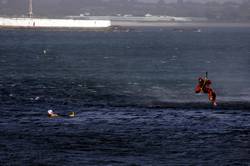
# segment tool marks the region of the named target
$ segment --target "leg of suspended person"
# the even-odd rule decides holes
[[[217,105],[216,100],[216,93],[211,89],[208,90],[208,95],[209,99],[212,103],[215,107]]]

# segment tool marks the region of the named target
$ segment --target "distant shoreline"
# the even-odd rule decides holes
[[[226,23],[212,22],[144,22],[126,21],[111,21],[111,25],[114,26],[131,27],[250,27],[250,23],[236,23],[230,22]]]
[[[57,28],[45,27],[30,27],[8,26],[0,26],[0,31],[3,30],[23,30],[44,31],[76,31],[83,32],[81,31],[100,32],[127,32],[132,31],[138,28],[171,28],[175,31],[181,32],[186,30],[190,31],[199,32],[201,31],[201,28],[250,28],[250,23],[231,23],[205,22],[146,22],[124,21],[111,21],[111,25],[110,27],[102,28],[77,28],[61,27]]]

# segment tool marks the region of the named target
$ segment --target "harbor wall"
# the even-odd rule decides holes
[[[8,18],[0,17],[0,27],[14,27],[14,28],[18,27],[35,28],[106,28],[111,26],[111,21],[109,20],[83,20],[63,19],[53,19],[33,18]]]

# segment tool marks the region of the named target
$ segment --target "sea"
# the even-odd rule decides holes
[[[198,29],[187,27],[182,28],[166,27],[141,27],[123,31],[102,32],[30,30],[0,30],[0,166],[9,166],[127,166],[226,165],[250,166],[250,29],[246,27],[202,27]],[[206,72],[212,82],[211,86],[217,95],[217,104],[216,108],[209,102],[207,94],[196,94],[194,90],[199,77],[204,77]],[[52,110],[60,116],[50,119],[47,114],[47,110]],[[75,112],[75,117],[68,117],[69,112]]]

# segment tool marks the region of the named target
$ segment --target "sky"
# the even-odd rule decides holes
[[[233,2],[241,2],[245,0],[182,0],[185,2],[207,2],[211,1],[224,2],[230,2],[228,1]],[[139,2],[143,2],[154,3],[158,2],[160,0],[138,0]],[[177,0],[164,0],[166,3],[171,2],[177,2]],[[8,1],[12,1],[10,0],[0,0],[1,3],[6,3]],[[52,1],[49,3],[57,2],[61,0],[49,0]],[[35,1],[43,1],[41,0],[32,0]],[[89,1],[87,0],[82,0],[85,1]],[[108,0],[103,0],[106,1],[110,1]],[[29,0],[24,0],[27,1]],[[92,0],[88,0],[90,1]]]
[[[228,1],[237,2],[241,0],[182,0],[185,1],[190,1],[201,2],[214,1],[221,2]],[[140,0],[138,1],[151,2],[156,2],[160,0]],[[175,2],[178,0],[165,0],[165,2]]]
[[[79,14],[87,12],[93,15],[108,15],[125,14],[140,15],[145,15],[146,13],[150,13],[154,15],[159,15],[186,16],[215,18],[232,19],[237,20],[237,22],[240,17],[243,20],[250,20],[249,4],[244,6],[237,5],[233,6],[228,4],[226,5],[221,5],[213,4],[209,6],[197,4],[195,5],[187,5],[184,7],[182,6],[181,10],[176,10],[175,6],[166,5],[162,8],[156,8],[155,5],[149,5],[144,8],[143,4],[133,7],[132,3],[123,5],[120,1],[124,2],[125,0],[103,0],[101,1],[112,2],[104,4],[104,6],[98,6],[101,0],[37,0],[33,0],[33,5],[34,13],[38,15],[47,16],[79,15]],[[0,14],[26,14],[28,7],[28,0],[0,0]],[[204,3],[213,1],[214,2],[235,2],[240,4],[243,1],[248,1],[246,0],[182,0],[185,2],[200,2]],[[127,0],[131,2],[135,1],[155,3],[159,2],[159,0]],[[179,0],[163,0],[167,3],[177,2]],[[115,1],[120,2],[113,5],[111,3]]]

